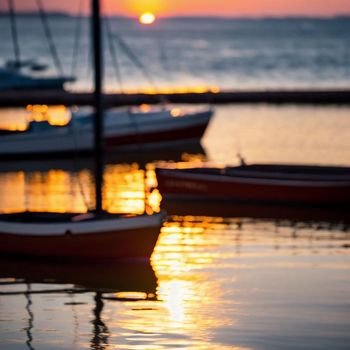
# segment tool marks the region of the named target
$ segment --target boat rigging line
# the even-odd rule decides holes
[[[82,29],[82,20],[83,6],[84,0],[80,0],[78,6],[78,11],[77,15],[74,39],[74,43],[73,48],[72,57],[71,76],[75,76],[78,58],[79,49],[80,45],[80,41]]]
[[[48,20],[43,4],[41,0],[36,0],[37,5],[39,12],[40,17],[44,28],[45,35],[48,41],[50,51],[53,58],[54,63],[58,72],[62,77],[64,74],[61,62],[58,55],[56,47],[54,43],[51,31]]]
[[[13,41],[14,50],[15,56],[15,68],[19,68],[20,66],[21,59],[20,58],[20,52],[18,40],[18,36],[16,22],[15,11],[14,0],[8,0],[10,17],[11,26],[11,30]]]
[[[76,72],[76,69],[78,60],[79,46],[82,29],[82,19],[84,0],[80,0],[78,5],[77,20],[75,30],[74,42],[72,58],[71,75],[74,76]],[[79,176],[79,172],[76,166],[74,179],[75,178],[79,189],[80,195],[88,212],[91,212],[92,210],[91,206],[84,190],[84,187],[81,181]],[[78,145],[79,137],[77,128],[75,123],[73,121],[72,126],[73,132],[74,152],[74,156],[75,162],[73,163],[77,166],[79,157],[79,149]]]
[[[117,41],[119,45],[132,62],[139,68],[144,75],[146,79],[150,85],[156,92],[160,90],[157,86],[157,85],[143,64],[134,53],[127,43],[125,41],[121,36],[115,33],[113,35],[114,37]],[[164,105],[168,103],[168,102],[164,95],[158,93],[159,98],[161,103],[164,104]]]
[[[125,93],[124,86],[117,54],[116,53],[116,48],[114,44],[110,18],[107,16],[105,20],[105,24],[107,36],[107,40],[113,67],[120,90],[120,93],[123,94]]]

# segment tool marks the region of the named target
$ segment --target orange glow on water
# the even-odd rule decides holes
[[[219,87],[215,86],[199,85],[193,86],[187,86],[165,87],[160,87],[156,89],[151,87],[140,87],[136,89],[132,88],[128,88],[123,91],[127,94],[140,94],[138,93],[147,94],[174,94],[197,93],[218,93],[221,91]]]
[[[182,115],[183,114],[181,110],[182,109],[177,108],[173,108],[170,112],[171,116],[174,117],[178,117]]]
[[[91,169],[84,169],[74,172],[58,169],[53,169],[48,171],[22,172],[15,172],[0,174],[0,183],[3,190],[3,199],[0,204],[0,212],[8,213],[21,211],[68,212],[80,212],[84,213],[94,208],[94,181]],[[160,212],[161,194],[156,190],[149,191],[148,186],[155,181],[146,179],[155,177],[154,170],[152,176],[148,170],[146,176],[144,170],[140,169],[137,164],[116,164],[106,166],[104,174],[103,208],[112,213],[129,214],[142,214],[145,210],[149,213]]]
[[[51,125],[58,126],[63,126],[67,124],[71,119],[71,114],[68,108],[63,105],[56,106],[38,105],[29,105],[25,108],[28,113],[27,121],[38,121],[36,122],[44,121],[48,121]]]

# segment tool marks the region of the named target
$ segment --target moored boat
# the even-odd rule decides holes
[[[166,146],[178,146],[187,143],[192,143],[201,139],[208,125],[213,114],[212,110],[208,109],[192,112],[186,112],[176,109],[161,109],[144,112],[140,110],[133,111],[125,110],[111,110],[105,112],[104,125],[104,138],[107,150],[125,150],[154,149]],[[53,126],[46,122],[32,122],[26,132],[4,132],[0,137],[0,158],[47,156],[62,154],[73,156],[78,152],[92,152],[94,144],[93,123],[91,112],[80,112],[75,114],[69,124],[65,126]]]
[[[338,206],[350,205],[350,168],[344,167],[293,165],[257,164],[223,168],[208,168],[172,169],[160,168],[156,169],[158,186],[164,200],[175,199],[192,199],[233,201],[251,203],[272,203],[325,206]]]
[[[41,90],[54,89],[60,90],[64,88],[64,84],[75,81],[74,77],[65,76],[61,65],[51,33],[51,30],[48,24],[47,17],[41,2],[37,2],[44,28],[44,33],[49,43],[50,52],[60,76],[46,75],[43,76],[34,74],[32,73],[48,69],[47,65],[36,61],[35,59],[23,59],[19,43],[18,32],[15,9],[15,0],[8,0],[9,15],[10,21],[11,35],[13,43],[14,53],[14,58],[7,61],[4,67],[0,67],[0,90],[32,90],[30,89]],[[23,69],[28,70],[23,73]]]
[[[149,259],[156,244],[164,216],[163,213],[141,216],[102,214],[103,215],[85,214],[80,215],[49,213],[22,213],[18,214],[1,214],[0,229],[0,255],[4,255],[75,261],[95,261]]]
[[[62,90],[65,83],[74,82],[76,78],[72,77],[39,77],[19,72],[17,70],[4,67],[0,69],[0,90],[28,90],[32,89],[39,90],[45,90],[49,89],[56,90]]]

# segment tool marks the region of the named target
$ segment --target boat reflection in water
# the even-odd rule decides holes
[[[168,200],[161,203],[161,208],[167,211],[168,215],[186,216],[184,215],[200,216],[234,218],[243,218],[281,220],[289,220],[292,222],[306,222],[310,221],[317,222],[328,222],[332,223],[342,222],[348,224],[350,223],[350,207],[338,208],[307,207],[292,205],[256,204],[233,202],[214,201],[206,202],[198,200],[183,201],[179,200]]]
[[[16,288],[2,293],[2,297],[24,296],[26,300],[25,309],[28,315],[28,326],[24,328],[27,338],[25,342],[29,349],[34,349],[36,331],[35,326],[36,316],[34,310],[36,306],[32,296],[40,295],[44,298],[49,296],[53,299],[58,297],[58,295],[71,296],[83,294],[93,298],[92,309],[93,317],[90,322],[93,326],[90,344],[91,349],[104,349],[108,342],[110,334],[108,326],[104,320],[103,312],[106,300],[113,300],[133,302],[149,300],[156,300],[157,281],[154,271],[149,263],[90,264],[78,264],[52,263],[27,260],[0,259],[0,279],[7,288]],[[66,302],[65,305],[77,306],[85,303],[73,302]]]
[[[126,263],[121,262],[105,264],[105,263],[92,264],[52,262],[34,261],[27,259],[2,258],[0,261],[0,278],[8,281],[9,286],[14,279],[16,283],[46,285],[41,294],[58,293],[86,293],[91,292],[112,293],[116,299],[123,299],[122,292],[126,295],[129,292],[134,294],[139,292],[139,299],[156,298],[156,291],[157,283],[154,271],[149,263]],[[58,286],[65,286],[61,288],[49,288],[50,285]],[[32,294],[40,294],[40,290],[35,290]],[[17,290],[12,294],[17,294],[21,292]]]

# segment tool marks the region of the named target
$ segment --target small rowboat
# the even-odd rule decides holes
[[[341,206],[350,205],[350,168],[342,167],[295,165],[257,164],[259,165],[244,165],[235,167],[219,168],[208,168],[172,169],[160,168],[156,169],[159,190],[165,200],[173,199],[190,200],[216,200],[246,203],[280,203],[310,206]]]
[[[116,260],[149,260],[157,241],[164,217],[163,213],[151,215],[134,216],[128,215],[118,215],[103,213],[99,215],[89,214],[76,215],[72,214],[44,213],[21,213],[17,214],[1,214],[0,229],[0,256],[16,256],[66,261],[87,261],[100,262]]]

